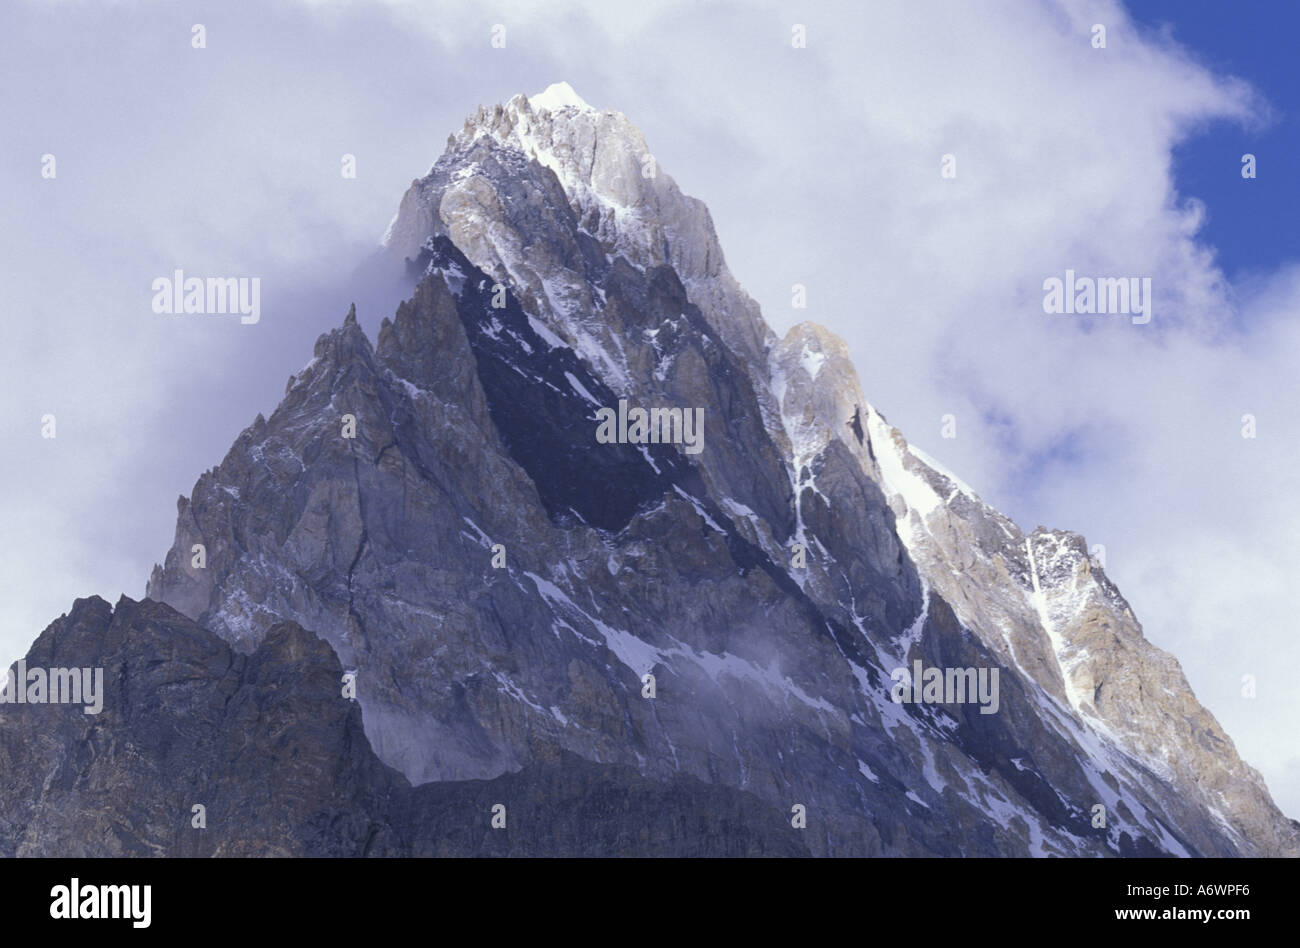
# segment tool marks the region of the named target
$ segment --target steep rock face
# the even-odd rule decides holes
[[[430,784],[415,788],[376,759],[362,732],[359,706],[341,694],[342,668],[329,645],[291,622],[274,626],[251,655],[244,655],[164,604],[123,599],[114,607],[99,599],[81,600],[43,633],[26,657],[27,667],[100,667],[107,681],[101,712],[87,716],[78,706],[32,705],[9,707],[0,718],[0,765],[8,790],[0,807],[0,856],[166,856],[807,855],[781,814],[749,795],[682,777],[658,784],[627,769],[602,767],[567,755],[554,755],[497,780]],[[493,806],[505,806],[507,826],[492,828]]]
[[[1297,835],[1163,654],[1146,644],[1126,604],[1068,535],[1039,530],[1028,537],[890,427],[864,398],[842,342],[818,327],[799,326],[778,344],[726,269],[706,212],[657,169],[647,175],[642,137],[618,113],[593,111],[565,89],[480,111],[402,201],[388,245],[409,262],[418,285],[372,347],[352,316],[325,337],[270,419],[258,419],[180,506],[176,540],[148,591],[249,653],[284,619],[317,631],[357,675],[365,731],[379,758],[417,784],[515,778],[560,753],[662,782],[686,777],[747,793],[781,814],[802,803],[811,815],[803,843],[814,854],[1208,854],[1297,852]],[[618,401],[703,410],[705,450],[691,455],[675,444],[598,444],[596,411]],[[996,669],[1001,687],[996,714],[968,703],[895,704],[890,671],[919,660],[929,667]],[[192,566],[193,545],[205,545],[206,567]]]
[[[1175,657],[1147,643],[1129,605],[1088,552],[1083,538],[1074,533],[1038,529],[1026,539],[1026,554],[1033,553],[1031,582],[1036,582],[1035,602],[1058,654],[1070,700],[1093,728],[1147,763],[1177,790],[1179,799],[1228,831],[1242,851],[1261,854],[1297,853],[1296,824],[1280,816],[1259,773],[1240,759],[1230,738],[1195,697]]]
[[[927,608],[935,595],[952,604],[958,620],[1036,691],[1040,717],[1076,747],[1100,803],[1133,811],[1140,804],[1188,831],[1199,852],[1297,853],[1297,826],[1276,810],[1258,773],[1238,758],[1230,739],[1194,697],[1175,659],[1146,642],[1131,609],[1076,534],[1039,528],[1026,536],[1013,522],[979,500],[972,489],[907,441],[865,401],[844,343],[819,325],[796,326],[773,352],[772,379],[795,450],[795,464],[817,469],[825,454],[850,455],[889,499],[901,540],[924,582]],[[924,646],[925,629],[918,625],[906,647]],[[1099,772],[1109,774],[1108,790],[1096,783]]]
[[[708,210],[701,201],[685,196],[654,160],[640,132],[620,112],[594,110],[561,83],[539,97],[516,96],[505,104],[481,110],[448,140],[447,150],[426,177],[411,184],[385,240],[393,255],[415,260],[431,236],[445,236],[494,281],[509,285],[524,309],[575,350],[616,393],[636,401],[701,406],[709,388],[720,383],[749,387],[775,338],[758,309],[728,271]],[[729,430],[728,435],[749,449],[759,467],[780,467],[784,446],[766,384],[740,396],[758,399],[765,426],[779,450],[769,451],[760,433]],[[699,461],[707,476],[722,478],[728,444],[715,427],[710,448]],[[721,417],[744,422],[749,413],[742,410]],[[720,488],[751,504],[724,481]]]
[[[390,227],[385,243],[398,255],[414,259],[430,234],[446,234],[480,269],[515,286],[528,312],[557,317],[580,353],[587,336],[618,365],[618,326],[602,318],[599,282],[593,287],[585,267],[619,257],[639,267],[671,266],[711,326],[744,362],[755,365],[775,339],[753,302],[729,273],[707,208],[699,200],[683,195],[672,178],[660,169],[640,131],[619,111],[593,109],[562,82],[535,97],[516,96],[505,104],[479,110],[448,142],[446,152],[427,177],[412,183]],[[642,376],[628,372],[632,384]]]
[[[184,602],[209,589],[200,621],[247,649],[285,615],[316,625],[357,673],[367,732],[380,756],[418,781],[492,777],[521,766],[556,745],[599,761],[625,764],[665,778],[681,772],[747,789],[757,784],[773,805],[786,804],[794,774],[821,774],[807,790],[845,798],[827,815],[857,808],[858,788],[831,776],[856,760],[826,760],[828,739],[847,745],[852,723],[840,708],[863,701],[838,652],[854,642],[837,643],[796,584],[700,490],[699,474],[668,446],[592,456],[612,486],[635,496],[581,501],[589,519],[635,511],[618,532],[587,525],[578,511],[547,502],[492,425],[518,407],[511,399],[495,413],[476,377],[439,376],[403,338],[436,338],[440,358],[525,376],[549,393],[540,341],[511,310],[482,311],[485,275],[467,272],[455,302],[445,280],[426,279],[371,351],[352,320],[318,344],[319,359],[295,382],[282,408],[248,432],[185,506],[176,548],[151,582],[151,594]],[[553,378],[569,385],[555,407],[534,411],[556,440],[532,447],[553,458],[592,451],[587,394],[607,392],[578,362],[561,359]],[[186,556],[194,543],[206,544],[207,567],[194,570]],[[358,421],[356,438],[343,438],[338,420],[347,408]],[[460,395],[451,409],[436,403],[449,379]],[[657,675],[658,698],[642,698],[642,674]],[[490,545],[503,543],[508,565],[494,570]],[[302,466],[265,463],[265,459],[304,457]],[[236,495],[259,498],[256,511],[232,501]],[[835,689],[836,703],[817,695]]]
[[[280,855],[347,851],[353,841],[367,837],[368,815],[382,800],[382,768],[359,734],[359,708],[341,698],[337,662],[327,645],[293,625],[276,625],[255,653],[245,656],[163,604],[122,599],[114,609],[101,599],[80,600],[40,636],[26,658],[29,667],[102,667],[105,685],[102,711],[94,716],[68,705],[7,706],[0,720],[0,756],[8,791],[0,822],[0,846],[7,855]],[[190,828],[194,804],[205,806],[208,832]]]

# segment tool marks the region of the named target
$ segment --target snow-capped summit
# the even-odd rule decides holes
[[[405,194],[383,242],[397,258],[416,259],[430,236],[446,235],[476,266],[515,287],[533,314],[602,371],[616,391],[634,389],[637,374],[627,363],[627,345],[604,307],[600,282],[590,280],[584,263],[593,252],[606,267],[619,260],[638,269],[670,266],[707,323],[752,372],[758,372],[776,338],[763,321],[758,306],[730,274],[706,204],[683,193],[661,165],[640,130],[620,111],[569,107],[580,100],[566,83],[557,83],[531,100],[520,94],[492,107],[480,107],[448,141],[448,148],[425,177],[414,182]],[[765,385],[757,393],[765,419],[771,423],[778,415]],[[567,104],[558,110],[536,109],[537,100]],[[588,248],[576,248],[576,240],[596,242]],[[571,214],[578,225],[575,233],[565,219]]]
[[[550,84],[543,92],[528,97],[529,105],[535,110],[545,110],[556,112],[566,108],[574,108],[587,111],[596,111],[586,101],[582,99],[570,85],[564,81]]]

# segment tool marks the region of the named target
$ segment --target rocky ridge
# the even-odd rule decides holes
[[[634,838],[662,853],[802,851],[820,855],[1297,855],[1300,836],[1189,689],[1174,659],[1146,643],[1130,608],[1075,534],[1039,529],[1027,535],[907,441],[866,401],[842,340],[808,323],[777,339],[727,269],[706,209],[656,167],[641,135],[619,112],[594,110],[565,87],[478,111],[403,198],[386,243],[410,268],[415,290],[371,344],[352,314],[324,336],[270,418],[259,418],[178,506],[176,542],[149,582],[149,603],[77,608],[155,617],[138,635],[201,638],[216,691],[250,687],[245,669],[312,630],[357,678],[358,704],[331,697],[333,728],[311,734],[305,807],[343,820],[339,838],[324,841],[298,826],[274,845],[305,852],[361,852],[496,852],[490,833],[447,844],[459,823],[420,823],[426,810],[378,807],[403,785],[414,795],[503,786],[533,801],[528,844],[544,852],[552,808],[610,793],[681,804],[662,824],[640,809],[604,810],[582,845],[553,837],[555,851],[620,853]],[[596,444],[595,411],[618,402],[703,409],[706,448],[693,457],[673,445]],[[928,666],[997,668],[1002,691],[995,715],[968,704],[895,704],[889,672],[918,659]],[[46,752],[103,756],[105,773],[127,766],[127,748],[68,730]],[[128,835],[176,852],[156,814],[112,812]],[[230,794],[257,799],[262,772],[228,761]],[[20,837],[15,817],[6,838],[28,853],[71,844],[71,834]],[[38,811],[73,812],[84,802],[30,786]],[[255,815],[226,851],[269,839]],[[356,745],[343,778],[329,754]],[[71,635],[77,609],[42,638]],[[807,830],[789,826],[793,805],[807,807]],[[142,667],[109,657],[132,683]],[[193,545],[204,545],[206,566],[193,567]],[[292,708],[327,700],[322,688]]]

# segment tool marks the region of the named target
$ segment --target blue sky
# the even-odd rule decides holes
[[[1236,122],[1214,121],[1175,150],[1175,175],[1180,191],[1205,202],[1209,214],[1202,233],[1204,241],[1216,248],[1221,266],[1230,279],[1237,281],[1300,258],[1300,77],[1297,38],[1300,33],[1300,4],[1283,0],[1228,3],[1218,0],[1132,0],[1129,6],[1138,25],[1182,44],[1209,69],[1247,78],[1273,105],[1272,121],[1260,127],[1244,128]],[[1247,181],[1240,176],[1242,154],[1256,154],[1258,178]]]

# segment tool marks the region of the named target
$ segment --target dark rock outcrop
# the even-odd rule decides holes
[[[244,655],[163,603],[122,599],[115,608],[96,598],[81,600],[43,633],[26,657],[28,667],[100,667],[106,672],[102,711],[94,716],[73,705],[15,705],[0,713],[0,767],[6,775],[6,793],[0,806],[0,855],[121,856],[727,856],[807,854],[785,816],[746,793],[684,777],[657,783],[626,768],[600,766],[551,747],[523,770],[494,779],[412,786],[376,758],[363,734],[360,705],[342,695],[343,670],[329,645],[292,622],[275,625],[251,654]],[[505,828],[492,828],[493,807],[505,806]],[[203,807],[203,827],[196,826],[195,804]]]

